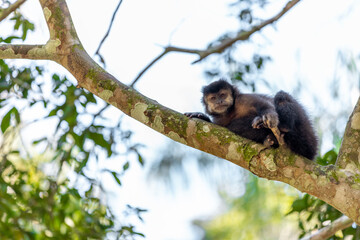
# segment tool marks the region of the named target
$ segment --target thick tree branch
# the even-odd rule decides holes
[[[351,226],[353,222],[351,219],[344,215],[344,216],[341,217],[337,219],[329,225],[319,230],[312,234],[301,239],[302,240],[322,240],[327,239],[335,234],[337,231],[342,230]]]
[[[26,0],[18,0],[7,8],[5,9],[0,9],[0,22],[13,12],[23,4]]]
[[[360,97],[350,117],[346,127],[345,132],[340,150],[336,164],[342,169],[346,169],[352,172],[352,175],[360,175],[359,163],[360,155],[360,150],[359,152],[360,146]]]
[[[198,55],[200,58],[192,63],[196,63],[201,61],[210,55],[216,53],[221,53],[234,44],[235,42],[248,40],[252,34],[259,31],[268,25],[272,24],[278,20],[301,0],[290,0],[280,12],[271,18],[257,25],[253,26],[250,30],[246,31],[241,31],[233,38],[228,38],[224,40],[219,44],[203,50],[197,49],[190,49],[171,46],[166,47],[162,53],[143,69],[140,73],[134,80],[130,86],[134,86],[139,79],[154,63],[158,61],[169,52],[178,52],[194,54]]]
[[[49,59],[57,62],[66,68],[77,79],[79,86],[84,88],[111,104],[133,118],[168,137],[178,142],[228,160],[252,172],[258,176],[287,183],[302,191],[306,192],[323,200],[338,209],[356,222],[360,224],[360,188],[359,179],[353,176],[348,177],[345,171],[336,167],[328,167],[320,166],[309,160],[296,155],[283,147],[276,149],[268,149],[263,146],[241,137],[222,127],[199,120],[190,119],[180,113],[176,112],[161,105],[120,82],[98,65],[83,48],[78,38],[69,13],[65,0],[40,0],[50,32],[50,39],[47,44],[29,47],[39,50],[35,54],[40,59]],[[14,52],[14,46],[6,46],[0,53],[0,59],[20,57]],[[25,58],[38,59],[29,55],[29,51],[19,50]]]

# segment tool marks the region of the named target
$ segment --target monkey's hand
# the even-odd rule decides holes
[[[252,127],[257,129],[264,128],[270,128],[270,129],[278,126],[279,122],[277,114],[271,113],[266,113],[268,114],[263,114],[265,115],[255,117],[252,122]]]
[[[279,144],[279,145],[283,145],[284,143],[283,135],[281,133],[278,127],[279,122],[278,117],[276,113],[268,113],[261,116],[258,116],[253,119],[252,126],[254,128],[259,129],[264,127],[265,128],[269,128],[273,133],[277,140]]]
[[[252,122],[252,127],[256,129],[259,129],[265,127],[264,125],[263,118],[259,116],[258,116],[254,118]]]
[[[198,118],[208,122],[211,122],[210,118],[206,115],[202,113],[198,112],[193,112],[195,113],[189,112],[188,113],[184,113],[184,115],[190,118]]]

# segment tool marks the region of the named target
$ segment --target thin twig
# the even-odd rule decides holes
[[[197,54],[200,58],[192,63],[194,64],[199,62],[210,55],[214,53],[222,53],[226,49],[233,45],[235,42],[247,40],[252,34],[259,31],[266,26],[271,24],[275,22],[279,19],[294,6],[302,0],[290,0],[280,12],[273,17],[257,25],[253,26],[250,30],[246,31],[241,31],[233,38],[229,38],[222,41],[219,45],[211,47],[207,49],[202,50],[198,49],[190,49],[170,46],[166,47],[164,51],[141,71],[139,75],[134,80],[131,85],[133,87],[134,85],[139,79],[152,65],[158,61],[165,55],[170,52],[180,52],[193,54]]]
[[[19,0],[17,1],[8,7],[9,8],[3,9],[3,10],[0,15],[0,22],[13,12],[23,4],[26,0]]]
[[[103,58],[99,52],[100,52],[100,49],[108,36],[112,27],[116,14],[120,7],[122,3],[122,0],[120,0],[112,16],[111,21],[109,25],[109,27],[105,35],[101,41],[95,53],[95,55],[98,55],[100,57],[101,61],[104,65],[105,67],[105,62]]]
[[[138,75],[133,81],[130,86],[130,87],[134,87],[134,86],[136,83],[147,70],[159,60],[169,51],[166,51],[166,48],[161,54],[146,66]]]
[[[188,49],[182,49],[174,47],[168,46],[170,47],[166,47],[162,53],[145,67],[138,75],[135,79],[131,84],[130,86],[133,88],[136,83],[147,70],[159,60],[166,54],[169,52],[176,52],[193,53],[198,54],[198,50]]]

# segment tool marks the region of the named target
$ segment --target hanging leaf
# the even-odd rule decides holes
[[[1,131],[4,133],[8,128],[10,126],[12,117],[15,118],[17,124],[21,123],[20,122],[20,115],[17,109],[17,108],[14,107],[7,112],[9,113],[6,113],[1,122]]]
[[[126,162],[123,166],[123,171],[126,171],[129,167],[129,162]]]
[[[118,184],[119,185],[121,186],[122,185],[120,179],[118,177],[116,172],[112,171],[111,173]]]

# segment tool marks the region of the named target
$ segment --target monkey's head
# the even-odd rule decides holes
[[[229,110],[233,109],[236,89],[230,84],[224,80],[218,80],[202,88],[203,96],[202,102],[205,106],[207,113],[214,116],[226,114]]]

